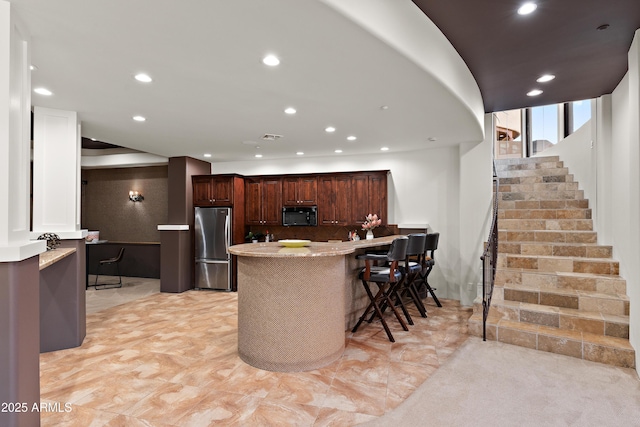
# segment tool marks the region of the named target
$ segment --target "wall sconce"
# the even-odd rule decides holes
[[[144,198],[138,191],[130,191],[129,193],[129,197],[130,201],[136,202],[140,202],[145,199]]]

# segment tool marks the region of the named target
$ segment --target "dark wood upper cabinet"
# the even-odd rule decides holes
[[[387,171],[381,172],[370,172],[354,173],[351,177],[351,186],[352,198],[350,224],[359,224],[364,222],[365,218],[368,214],[377,214],[382,220],[383,225],[387,225]]]
[[[282,221],[281,217],[282,213],[282,179],[278,177],[250,178],[245,179],[245,220],[247,225],[281,225]]]
[[[350,225],[350,201],[352,197],[351,186],[351,178],[347,175],[321,175],[318,179],[318,225]]]
[[[313,206],[318,204],[318,180],[317,176],[308,176],[300,177],[293,176],[283,178],[283,206]]]
[[[193,190],[193,202],[194,206],[232,206],[234,201],[233,197],[234,193],[234,177],[230,176],[209,176],[193,176],[192,180]]]

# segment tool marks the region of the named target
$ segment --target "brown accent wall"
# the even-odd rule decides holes
[[[168,199],[169,203],[168,212],[168,220],[167,224],[186,224],[193,225],[193,193],[191,175],[208,175],[211,171],[211,164],[200,160],[188,157],[173,157],[169,159],[168,172]]]
[[[83,229],[100,230],[100,239],[124,242],[160,242],[160,235],[157,229],[157,224],[167,224],[168,216],[168,166],[154,166],[148,167],[97,169],[88,169],[82,170],[82,202],[81,225]],[[141,202],[133,202],[129,200],[129,190],[139,191],[145,199]]]

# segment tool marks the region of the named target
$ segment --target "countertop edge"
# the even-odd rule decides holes
[[[76,252],[76,248],[58,248],[44,252],[39,255],[39,270],[42,270],[67,257],[72,254]]]

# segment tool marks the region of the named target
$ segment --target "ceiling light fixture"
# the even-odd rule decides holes
[[[272,67],[275,66],[279,65],[280,61],[275,55],[268,55],[264,57],[262,61],[265,65],[272,66]]]
[[[35,93],[46,96],[51,96],[52,94],[52,92],[45,88],[39,87],[40,88],[35,88],[34,91]]]
[[[390,149],[387,147],[383,147],[379,150],[383,151],[387,151]]]
[[[262,158],[262,154],[255,154],[255,157],[258,158]]]
[[[333,152],[337,153],[341,153],[344,152],[340,149],[338,149]]]
[[[95,138],[89,138],[93,141],[97,141],[97,139]]]
[[[389,108],[389,106],[385,105],[383,105],[379,108],[382,110],[388,110]]]
[[[328,134],[329,133],[335,132],[336,128],[332,126],[328,126],[330,127],[326,127],[325,130]]]
[[[135,79],[141,82],[147,83],[152,82],[152,78],[148,75],[143,73],[138,73],[140,74],[135,75]]]
[[[538,89],[536,89],[529,91],[527,94],[527,96],[534,97],[532,96],[537,96],[543,93],[543,91]]]
[[[599,31],[607,30],[610,26],[609,24],[605,24],[598,26],[596,29]]]
[[[38,70],[38,67],[34,65],[30,65],[30,67],[29,67],[31,71]]]
[[[296,114],[296,109],[292,107],[289,107],[284,110],[285,113],[291,115]]]
[[[538,78],[536,81],[540,83],[548,82],[554,79],[555,79],[555,75],[547,74],[545,74]]]
[[[142,122],[146,121],[146,118],[142,116],[138,116],[140,115],[136,116],[133,116],[133,120],[140,122]]]
[[[355,141],[357,138],[356,136],[350,135],[352,136],[348,136],[347,139],[347,140],[351,141]]]
[[[305,154],[303,153],[305,152],[298,151],[300,152],[296,152],[296,155],[300,156]]]
[[[517,13],[520,15],[527,15],[533,12],[537,9],[537,5],[532,2],[528,2],[523,4],[519,9],[518,7]]]
[[[209,153],[205,153],[203,156],[206,158],[209,158],[213,156]]]

